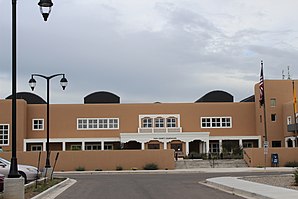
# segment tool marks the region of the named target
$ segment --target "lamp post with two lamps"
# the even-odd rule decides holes
[[[8,176],[8,178],[19,178],[20,174],[18,173],[17,158],[16,153],[17,149],[16,143],[17,143],[16,139],[17,123],[16,119],[17,115],[17,108],[16,103],[17,95],[16,91],[17,91],[16,87],[17,77],[17,58],[16,51],[17,53],[16,26],[17,10],[16,8],[17,0],[12,0],[12,123],[11,127],[12,135],[12,151],[10,169]],[[51,0],[39,0],[41,1],[37,4],[40,6],[40,10],[42,15],[44,19],[44,21],[47,21],[47,19],[50,13],[53,4]]]
[[[39,74],[32,74],[31,77],[30,81],[29,79],[29,84],[33,92],[36,85],[36,81],[34,78],[34,76],[40,77],[46,79],[47,81],[47,114],[46,118],[47,122],[47,134],[46,151],[46,161],[45,168],[49,168],[51,167],[50,162],[50,158],[49,141],[50,125],[49,114],[50,110],[49,109],[49,96],[50,80],[55,77],[59,76],[63,76],[60,81],[60,85],[61,85],[64,91],[68,83],[67,79],[65,78],[65,74],[56,74],[49,76],[47,76]]]

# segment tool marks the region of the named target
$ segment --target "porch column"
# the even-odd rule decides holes
[[[66,151],[66,143],[64,142],[62,142],[62,151]]]
[[[219,142],[219,152],[222,153],[223,151],[222,143],[222,139],[220,139]]]
[[[85,151],[85,142],[82,142],[82,151]]]
[[[243,140],[241,139],[239,139],[239,146],[240,148],[243,147]]]
[[[165,149],[167,149],[167,142],[163,142],[164,148]]]
[[[206,143],[206,153],[209,153],[209,140],[207,140]]]
[[[145,150],[145,143],[143,142],[141,142],[141,150]]]
[[[104,141],[101,141],[101,150],[104,150]]]
[[[43,144],[43,151],[46,151],[46,141],[44,141]]]
[[[296,147],[295,138],[290,140],[292,140],[292,143],[293,147]]]
[[[189,154],[189,142],[188,141],[184,142],[186,143],[186,152],[185,150],[186,154],[184,155],[188,156]]]

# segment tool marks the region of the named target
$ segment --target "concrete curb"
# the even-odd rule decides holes
[[[53,199],[70,187],[77,182],[77,181],[73,179],[67,178],[67,179],[60,183],[50,188],[34,197],[31,199]]]

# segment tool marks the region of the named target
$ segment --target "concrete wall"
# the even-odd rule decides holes
[[[113,151],[59,151],[59,157],[56,166],[55,171],[73,171],[80,166],[85,168],[85,170],[93,171],[97,169],[108,170],[115,170],[117,166],[121,166],[124,170],[128,170],[134,167],[141,169],[148,163],[153,163],[157,164],[160,169],[175,169],[174,154],[174,150],[115,150]],[[37,167],[38,161],[39,152],[18,152],[17,154],[18,164],[27,164],[32,165]],[[42,151],[41,156],[41,164],[40,168],[44,167],[46,157],[46,153]],[[0,157],[4,158],[10,161],[11,153],[4,152],[0,154]],[[51,166],[53,166],[54,162],[57,152],[53,151],[51,154]]]
[[[298,148],[270,148],[268,149],[268,153],[266,156],[266,167],[271,166],[271,154],[276,153],[279,155],[279,166],[285,166],[286,163],[295,161],[298,162]],[[265,161],[264,148],[249,148],[245,149],[244,148],[245,153],[244,158],[247,164],[251,167],[265,166]]]

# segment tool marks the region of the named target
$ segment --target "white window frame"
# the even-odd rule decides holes
[[[77,118],[77,130],[115,130],[119,129],[119,118]]]
[[[153,126],[153,118],[145,117],[146,118],[142,118],[142,128],[152,128]]]
[[[226,116],[228,117],[202,117],[200,118],[201,122],[201,128],[232,128],[232,117],[230,116]]]
[[[166,117],[166,122],[167,128],[176,128],[177,126],[177,118],[175,117],[168,117],[167,119]]]
[[[275,99],[277,98],[271,98],[270,101],[270,107],[276,107],[277,100]]]
[[[155,118],[154,119],[154,128],[164,128],[165,126],[165,118],[159,117]]]
[[[0,124],[0,146],[9,146],[9,138],[10,138],[9,136],[10,128],[9,124]]]
[[[293,124],[292,123],[292,118],[293,117],[289,116],[287,118],[287,125]]]
[[[43,131],[44,129],[44,119],[40,118],[36,118],[38,119],[32,119],[32,130],[35,131]],[[36,125],[35,122],[38,122]],[[37,127],[39,128],[36,128]]]

